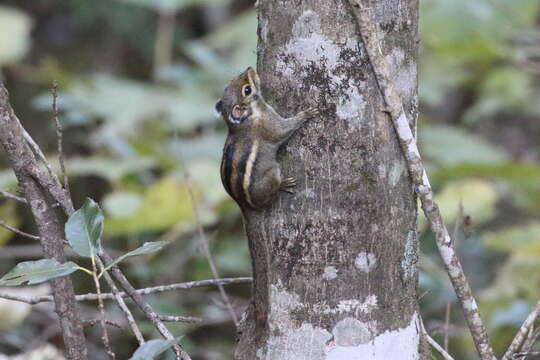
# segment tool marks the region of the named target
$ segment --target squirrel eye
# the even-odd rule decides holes
[[[250,85],[247,84],[243,86],[242,91],[243,96],[247,97],[248,96],[252,93],[252,89]]]

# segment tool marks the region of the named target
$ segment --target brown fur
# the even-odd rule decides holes
[[[227,123],[229,131],[227,139],[225,143],[221,167],[221,178],[226,190],[235,200],[242,209],[249,208],[259,209],[267,205],[273,200],[280,189],[285,190],[295,185],[294,178],[282,178],[279,164],[276,159],[277,151],[307,119],[318,114],[318,110],[313,107],[290,118],[283,118],[268,104],[264,100],[260,92],[260,82],[258,74],[250,67],[241,74],[232,80],[225,89],[222,98],[216,105],[216,109]]]

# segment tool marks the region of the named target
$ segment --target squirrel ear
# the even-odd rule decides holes
[[[260,79],[257,73],[252,67],[248,67],[246,71],[248,76],[248,79],[252,87],[257,91],[259,91],[260,87]]]
[[[216,115],[221,116],[222,116],[223,112],[222,113],[223,107],[223,105],[222,100],[219,100],[215,105],[214,110],[215,108],[216,114]]]

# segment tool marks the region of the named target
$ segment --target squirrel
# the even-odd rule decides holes
[[[292,177],[283,177],[277,158],[277,151],[307,120],[319,114],[317,108],[310,108],[289,118],[283,118],[262,98],[259,75],[252,67],[248,67],[245,71],[233,79],[225,89],[222,97],[215,105],[216,112],[222,116],[228,127],[228,135],[224,146],[221,164],[221,176],[222,182],[228,194],[237,202],[241,209],[260,209],[270,204],[280,190],[292,193],[292,189],[296,184],[296,179]]]

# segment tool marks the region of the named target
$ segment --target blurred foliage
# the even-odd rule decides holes
[[[79,206],[87,195],[101,203],[105,217],[103,246],[125,252],[139,249],[145,242],[170,241],[166,249],[152,256],[127,258],[121,265],[138,286],[211,278],[211,271],[200,249],[188,184],[192,185],[198,213],[207,231],[215,261],[222,276],[249,275],[250,268],[239,210],[222,188],[218,174],[221,149],[225,136],[225,125],[213,115],[213,105],[229,78],[256,62],[257,18],[250,0],[134,0],[56,1],[5,0],[0,8],[0,64],[18,114],[52,159],[56,158],[56,139],[50,112],[51,104],[50,83],[58,79],[61,91],[59,99],[70,183]],[[418,132],[423,156],[444,217],[452,227],[466,271],[477,294],[497,352],[504,349],[534,302],[540,299],[540,115],[539,69],[540,63],[539,0],[423,0],[420,15],[421,48],[419,61],[421,117]],[[198,359],[229,359],[235,336],[215,289],[200,289],[149,298],[160,313],[209,317],[214,324],[201,326],[174,324],[174,333],[187,335],[180,341]],[[451,321],[457,330],[465,325],[424,221],[420,221],[422,252],[419,295],[426,325],[436,336],[448,302],[453,303]],[[38,319],[25,326],[24,319],[33,315],[25,307],[0,337],[0,352],[22,353],[24,341],[40,332]],[[0,202],[0,220],[33,232],[26,210],[11,201]],[[475,359],[473,344],[461,330],[451,332],[450,351],[459,359]],[[118,358],[129,358],[138,346],[132,337],[111,329],[112,341],[125,344]],[[0,170],[0,188],[16,191],[15,178],[10,170]],[[228,289],[236,305],[246,304],[249,286]],[[15,246],[14,235],[0,229],[0,246]],[[158,337],[151,325],[144,321],[141,327],[149,339]],[[79,292],[92,291],[87,281],[75,281]],[[169,42],[166,33],[172,14],[176,17]],[[99,331],[91,331],[93,342],[100,347]],[[3,274],[18,262],[5,261]],[[94,359],[104,358],[96,350]]]

